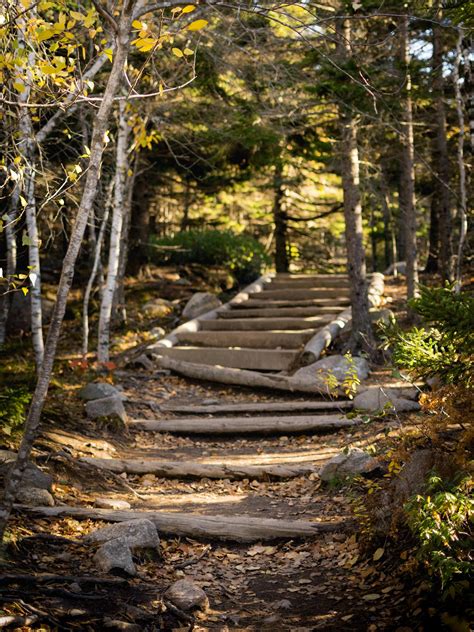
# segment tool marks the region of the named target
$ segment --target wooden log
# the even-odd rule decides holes
[[[184,323],[176,328],[166,336],[148,347],[148,351],[152,351],[153,349],[162,347],[169,348],[174,346],[179,342],[177,334],[188,332],[197,332],[200,328],[200,322],[217,318],[220,313],[230,309],[232,305],[237,304],[248,299],[249,293],[256,293],[261,292],[265,284],[269,283],[272,277],[268,275],[263,275],[258,279],[236,295],[230,302],[216,309],[211,310],[203,314],[198,317]]]
[[[197,462],[193,461],[166,461],[155,459],[111,459],[83,457],[80,460],[101,469],[117,473],[138,474],[152,473],[161,478],[236,479],[256,479],[260,480],[277,479],[286,479],[305,475],[317,472],[319,468],[311,464],[303,465],[282,464],[256,465],[223,465]]]
[[[267,308],[290,307],[308,307],[312,306],[317,307],[328,307],[337,313],[339,307],[343,307],[351,303],[349,297],[341,297],[336,300],[333,298],[307,299],[299,299],[287,300],[282,299],[274,300],[250,299],[241,304],[233,305],[232,309],[237,311],[243,308],[247,309],[252,308]]]
[[[227,319],[232,318],[250,318],[261,317],[265,318],[278,317],[310,317],[325,314],[338,314],[338,307],[324,307],[310,306],[308,307],[302,307],[266,308],[234,309],[220,312],[218,315],[219,318]]]
[[[181,418],[154,420],[146,419],[133,419],[129,421],[128,427],[150,431],[192,434],[264,434],[311,432],[322,432],[351,427],[360,423],[358,418],[348,419],[339,414],[325,414],[327,415],[278,416],[244,417]]]
[[[289,288],[285,289],[271,289],[270,283],[262,292],[256,293],[250,293],[249,297],[253,299],[257,298],[262,300],[271,299],[282,299],[287,300],[291,299],[326,298],[334,297],[337,298],[349,296],[349,288],[321,288],[317,289],[309,288],[293,289]]]
[[[160,410],[164,412],[168,412],[190,414],[214,414],[237,413],[288,412],[297,412],[321,410],[345,410],[354,408],[352,400],[342,400],[340,401],[315,401],[273,402],[254,402],[235,404],[186,405],[174,404],[168,404],[160,405]]]
[[[293,318],[289,317],[285,318],[238,318],[238,312],[236,312],[236,318],[209,320],[201,323],[201,331],[227,331],[231,330],[236,331],[278,331],[282,332],[297,331],[312,329],[318,329],[332,320],[337,314],[333,314],[304,318]]]
[[[329,277],[323,279],[311,277],[305,278],[289,278],[283,279],[275,277],[268,286],[269,289],[276,289],[317,288],[349,288],[349,279],[333,278]]]
[[[310,382],[288,376],[274,375],[267,375],[254,371],[229,368],[218,366],[206,365],[178,360],[170,357],[160,356],[154,356],[156,364],[160,368],[172,370],[182,375],[195,379],[254,388],[267,388],[284,391],[312,393],[329,396],[328,384],[317,376]]]
[[[168,357],[179,360],[193,362],[198,362],[204,365],[219,365],[227,367],[258,370],[259,371],[279,371],[288,369],[299,351],[295,350],[259,349],[235,349],[204,347],[179,347],[175,346],[170,348],[157,348],[153,349],[155,354]]]
[[[153,522],[161,534],[196,538],[208,540],[215,539],[227,541],[250,542],[265,540],[290,539],[313,537],[319,534],[344,530],[347,526],[352,526],[353,522],[339,520],[314,522],[299,520],[294,521],[258,518],[246,515],[238,516],[221,516],[191,515],[187,513],[171,513],[155,511],[123,511],[64,506],[56,507],[29,507],[17,505],[14,508],[30,515],[45,518],[61,518],[66,516],[78,519],[97,520],[113,522],[121,522],[146,518]]]
[[[179,333],[178,338],[180,343],[196,346],[228,348],[235,347],[246,348],[269,349],[275,350],[279,348],[288,349],[297,349],[303,345],[314,335],[315,329],[307,329],[296,332],[274,331],[265,330],[257,331],[233,331],[230,325],[228,330],[220,331],[202,331],[187,333]]]

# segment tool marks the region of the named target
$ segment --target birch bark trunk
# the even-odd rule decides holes
[[[273,216],[275,228],[275,267],[277,273],[286,273],[289,269],[289,263],[287,243],[287,224],[285,211],[282,207],[284,195],[282,178],[283,174],[283,168],[280,162],[275,166],[274,183],[274,193]]]
[[[405,14],[400,19],[400,60],[405,72],[405,85],[403,103],[402,137],[401,168],[401,186],[403,190],[403,208],[401,208],[401,215],[405,225],[405,246],[407,289],[407,299],[417,296],[418,278],[417,255],[417,240],[416,233],[417,225],[415,201],[414,137],[413,128],[412,98],[411,94],[412,90],[410,69],[409,36],[409,16]]]
[[[94,201],[100,174],[100,166],[105,144],[105,134],[116,94],[121,84],[128,51],[133,5],[132,0],[126,0],[121,11],[116,39],[116,46],[113,62],[100,107],[94,119],[89,167],[80,204],[76,215],[76,219],[71,235],[67,252],[64,259],[54,308],[46,342],[43,362],[39,371],[35,390],[26,421],[24,432],[15,463],[6,485],[2,505],[0,509],[0,538],[3,538],[5,530],[22,477],[30,456],[33,444],[39,430],[40,418],[50,381],[62,322],[66,308],[68,294],[72,283],[75,265],[87,223],[90,209]],[[138,5],[143,3],[139,0]]]
[[[124,206],[126,199],[125,187],[128,168],[128,142],[130,131],[127,120],[125,102],[121,101],[119,108],[119,121],[116,154],[116,167],[114,191],[114,203],[112,215],[108,267],[105,286],[102,297],[99,320],[98,335],[98,347],[97,358],[100,363],[105,363],[109,361],[110,353],[110,329],[114,294],[116,289],[120,258],[121,240],[124,215]]]
[[[5,344],[6,338],[6,329],[10,306],[10,295],[8,292],[11,280],[16,272],[17,264],[17,247],[15,226],[18,218],[18,210],[20,190],[18,186],[16,186],[9,201],[9,205],[5,225],[6,265],[5,275],[7,279],[5,293],[1,298],[0,329],[0,348]]]

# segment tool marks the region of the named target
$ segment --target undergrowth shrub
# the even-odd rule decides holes
[[[21,431],[31,399],[31,391],[25,386],[19,386],[17,387],[8,387],[3,389],[0,393],[0,434],[6,437],[12,437]]]
[[[193,230],[180,232],[171,237],[159,238],[151,238],[150,256],[153,262],[159,265],[170,264],[179,265],[195,263],[203,265],[218,266],[228,269],[239,283],[249,283],[259,276],[263,267],[270,263],[270,259],[259,242],[251,236],[243,234],[236,234],[229,230],[222,230],[211,229],[207,230]]]

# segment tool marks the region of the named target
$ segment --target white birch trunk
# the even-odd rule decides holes
[[[0,538],[2,538],[27,464],[39,429],[41,414],[49,386],[68,295],[72,283],[76,261],[82,242],[90,210],[95,198],[100,174],[100,166],[105,144],[105,136],[115,96],[121,84],[128,51],[133,5],[132,0],[125,0],[120,17],[112,68],[109,75],[101,104],[94,119],[89,166],[81,200],[63,264],[54,308],[46,342],[44,357],[38,376],[36,386],[26,421],[23,437],[18,451],[16,460],[6,486],[0,513]],[[138,0],[135,7],[143,5],[143,0]]]
[[[0,329],[0,348],[5,344],[6,336],[6,328],[8,319],[10,304],[10,297],[9,290],[11,281],[13,276],[16,272],[17,262],[17,248],[15,227],[18,216],[18,210],[20,190],[18,186],[16,186],[9,201],[9,207],[5,224],[6,263],[5,277],[7,281],[5,293],[1,298]]]
[[[101,364],[109,361],[110,330],[113,300],[117,282],[117,277],[119,268],[124,208],[126,196],[125,189],[128,167],[128,158],[127,154],[130,129],[127,123],[125,102],[121,101],[119,108],[119,119],[116,154],[116,165],[114,195],[114,202],[111,225],[110,241],[107,276],[102,298],[100,310],[98,333],[98,347],[97,358]]]

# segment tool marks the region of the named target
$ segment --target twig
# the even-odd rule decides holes
[[[211,545],[207,545],[203,550],[200,555],[187,560],[180,563],[175,566],[175,569],[183,569],[200,561],[211,549]]]
[[[169,601],[164,598],[163,602],[167,609],[174,614],[181,620],[186,622],[190,624],[189,631],[190,632],[194,629],[195,619],[192,615],[189,615]]]
[[[16,616],[13,615],[9,616],[0,616],[0,628],[8,627],[14,625],[17,627],[31,626],[38,621],[39,617],[35,615],[29,616]]]

